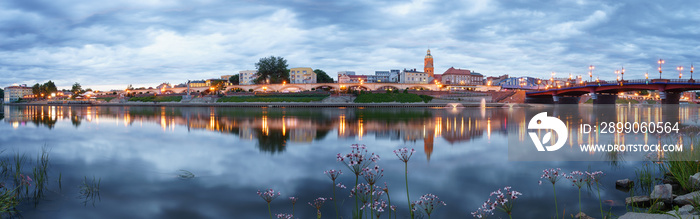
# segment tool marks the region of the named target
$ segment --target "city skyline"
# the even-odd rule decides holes
[[[700,17],[690,9],[697,8],[700,3],[676,1],[660,3],[651,1],[633,3],[578,0],[568,1],[528,3],[495,1],[443,2],[415,1],[408,3],[386,2],[327,2],[323,1],[273,2],[244,1],[233,3],[210,1],[205,3],[151,2],[83,2],[55,1],[51,2],[11,1],[0,3],[0,19],[4,23],[0,28],[0,88],[20,83],[30,85],[51,80],[61,89],[68,89],[75,81],[94,89],[120,89],[129,84],[136,86],[154,86],[163,82],[175,84],[190,80],[213,78],[253,69],[258,59],[272,55],[286,58],[290,68],[307,67],[324,70],[336,80],[336,72],[348,70],[363,74],[371,74],[379,70],[413,68],[422,69],[425,50],[430,49],[434,58],[435,73],[440,74],[451,67],[469,69],[488,76],[509,75],[549,78],[552,71],[563,77],[570,73],[588,80],[588,65],[596,65],[593,76],[605,80],[615,80],[614,71],[624,66],[627,78],[643,78],[646,71],[650,78],[658,77],[656,60],[664,58],[664,78],[678,78],[677,65],[686,66],[682,77],[689,78],[690,63],[700,59],[693,51],[698,51],[697,29],[693,25]]]

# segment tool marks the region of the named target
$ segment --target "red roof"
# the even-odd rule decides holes
[[[462,69],[456,69],[453,67],[451,67],[442,74],[445,75],[470,75],[471,73],[471,71],[470,70]]]

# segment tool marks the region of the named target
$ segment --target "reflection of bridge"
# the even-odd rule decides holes
[[[273,92],[292,91],[304,91],[314,89],[322,89],[326,88],[332,90],[341,90],[345,89],[352,90],[369,90],[374,91],[379,90],[396,89],[400,90],[411,89],[438,90],[438,85],[434,84],[414,84],[392,83],[325,83],[303,84],[290,84],[265,84],[243,85],[231,85],[226,87],[227,90],[237,89],[241,89],[245,91],[251,90],[256,91],[269,91]],[[169,91],[173,93],[181,93],[186,92],[187,88],[185,87],[179,87],[175,88],[169,88],[165,89],[165,92]],[[199,87],[195,88],[189,88],[194,92],[201,92],[210,88],[208,87]],[[158,92],[155,89],[151,92]]]
[[[595,104],[614,104],[617,98],[619,92],[647,90],[654,90],[659,91],[659,96],[663,104],[678,104],[682,92],[692,90],[700,90],[700,83],[693,80],[661,79],[655,79],[653,80],[634,80],[589,82],[585,84],[534,91],[526,93],[527,97],[526,102],[533,103],[569,103],[574,104],[579,102],[579,97],[585,94],[590,94]]]

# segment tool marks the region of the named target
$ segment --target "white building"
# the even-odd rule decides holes
[[[4,102],[7,103],[13,102],[25,97],[26,96],[31,95],[33,94],[32,89],[31,87],[27,87],[26,85],[20,85],[18,86],[14,86],[6,87],[4,90]]]
[[[242,70],[244,71],[239,71],[239,84],[242,85],[249,85],[254,84],[254,81],[257,77],[257,70]]]
[[[399,83],[414,84],[428,84],[431,79],[428,73],[422,72],[420,72],[415,69],[404,69],[401,73],[399,79]]]
[[[309,84],[316,83],[317,81],[317,77],[315,72],[313,72],[313,69],[306,67],[300,67],[298,68],[294,68],[290,69],[290,83],[297,84]]]
[[[339,71],[338,74],[338,83],[350,83],[351,81],[351,80],[350,76],[354,76],[356,73],[353,71]]]

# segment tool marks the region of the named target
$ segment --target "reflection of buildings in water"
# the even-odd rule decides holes
[[[411,110],[388,110],[384,109],[372,110],[351,109],[323,110],[321,114],[312,110],[259,109],[184,108],[172,107],[95,107],[73,106],[4,106],[5,121],[19,126],[24,122],[33,122],[51,127],[59,120],[69,120],[77,127],[83,122],[108,122],[126,126],[146,123],[157,124],[165,131],[173,131],[178,126],[185,127],[189,130],[206,130],[237,135],[242,139],[261,139],[267,137],[266,144],[273,144],[278,141],[309,142],[323,138],[331,130],[337,130],[338,138],[373,135],[380,139],[415,141],[423,140],[425,152],[428,157],[432,154],[435,138],[442,138],[451,144],[467,141],[504,128],[505,114],[498,110],[488,111],[486,116],[482,116],[478,111],[465,111],[455,114],[433,109]],[[273,131],[277,136],[269,138]],[[489,118],[500,122],[490,122]]]

